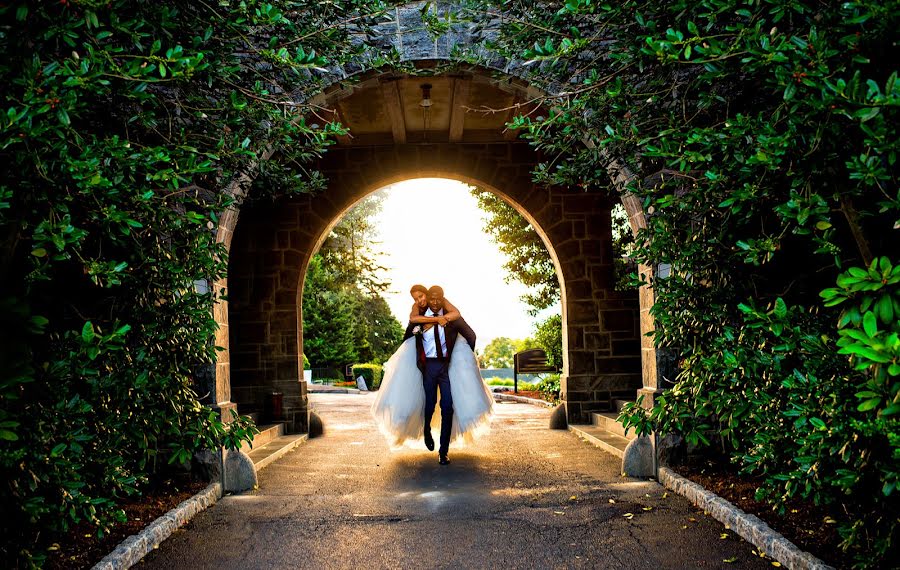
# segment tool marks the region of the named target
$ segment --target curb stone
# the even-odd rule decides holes
[[[138,534],[132,535],[125,539],[109,554],[94,566],[91,570],[123,570],[131,567],[137,563],[148,553],[155,548],[173,533],[176,529],[185,524],[198,513],[212,505],[222,496],[222,485],[218,482],[214,482],[190,498],[184,501],[157,519]]]
[[[729,502],[699,485],[677,474],[665,467],[660,467],[658,479],[661,484],[686,498],[695,505],[707,512],[714,518],[725,525],[741,537],[755,546],[767,556],[779,562],[791,570],[833,570],[835,569],[809,553],[803,551],[756,516],[745,512]]]
[[[326,388],[319,384],[317,387],[307,387],[307,393],[322,394],[364,394],[374,392],[372,391],[368,391],[364,392],[354,388]]]
[[[550,408],[554,408],[557,404],[541,400],[508,394],[501,392],[493,392],[494,398],[500,400],[511,401],[528,404]]]

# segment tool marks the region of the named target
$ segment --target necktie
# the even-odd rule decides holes
[[[436,353],[438,359],[443,360],[445,359],[442,349],[439,331],[439,325],[435,324],[433,328],[434,332]]]

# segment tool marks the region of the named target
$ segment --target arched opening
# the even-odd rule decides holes
[[[293,431],[306,431],[306,395],[297,383],[302,374],[302,313],[299,308],[303,274],[319,239],[359,199],[378,188],[409,178],[430,177],[455,179],[486,188],[504,198],[541,231],[561,278],[563,334],[566,344],[562,394],[570,423],[589,423],[593,411],[612,410],[615,398],[633,399],[635,392],[654,394],[657,390],[657,352],[646,333],[652,329],[652,290],[615,291],[615,266],[610,226],[610,207],[621,200],[633,231],[646,224],[640,202],[631,195],[613,196],[606,191],[542,186],[532,180],[532,171],[544,157],[505,125],[516,115],[545,115],[548,110],[530,103],[539,93],[508,70],[503,72],[474,66],[462,66],[442,75],[430,71],[438,61],[412,59],[425,74],[407,75],[392,70],[363,74],[351,88],[338,81],[313,100],[319,110],[312,121],[337,120],[349,128],[350,135],[341,138],[314,166],[326,178],[326,190],[316,195],[294,195],[272,201],[241,190],[239,208],[223,214],[218,235],[230,248],[229,278],[216,286],[228,291],[228,303],[217,306],[215,317],[220,327],[216,345],[221,346],[214,382],[216,399],[223,412],[238,402],[256,409],[271,391],[284,392],[285,417]],[[621,188],[630,173],[612,159],[608,167],[614,188]],[[640,267],[641,274],[652,275],[652,268]]]
[[[486,358],[481,368],[497,368],[492,375],[512,381],[512,346],[538,343],[533,337],[536,325],[554,315],[555,335],[540,338],[561,368],[562,362],[559,292],[559,272],[546,248],[545,237],[499,196],[455,180],[417,178],[379,189],[358,201],[327,230],[308,265],[302,290],[303,344],[315,381],[330,384],[344,379],[348,363],[382,364],[399,346],[410,315],[412,300],[408,289],[414,284],[439,285],[478,336],[477,351]],[[515,238],[526,240],[521,253],[512,262],[484,226],[488,220],[515,227]],[[532,276],[536,268],[545,288],[539,304],[523,298],[535,292],[520,280]],[[527,270],[522,270],[532,257],[536,262]],[[393,338],[387,351],[384,336]],[[377,318],[388,308],[388,318]],[[484,211],[486,195],[492,199]]]
[[[585,422],[592,411],[608,410],[617,396],[634,393],[641,385],[636,295],[616,291],[612,248],[610,212],[613,202],[608,195],[562,188],[546,189],[533,183],[530,175],[537,156],[525,143],[505,142],[491,144],[431,144],[335,149],[324,158],[322,166],[330,185],[323,195],[293,197],[245,205],[232,242],[229,282],[230,340],[232,392],[237,403],[259,409],[268,391],[284,392],[285,418],[293,430],[305,430],[306,396],[301,378],[302,331],[301,286],[309,260],[333,225],[361,198],[388,184],[415,177],[450,178],[488,189],[509,201],[540,231],[560,275],[565,351],[562,395],[571,422]]]

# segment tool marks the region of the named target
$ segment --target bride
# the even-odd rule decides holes
[[[470,343],[474,345],[474,334],[453,306],[444,300],[440,287],[431,288],[440,292],[441,309],[431,310],[424,286],[415,285],[410,292],[415,300],[405,341],[384,365],[384,377],[371,409],[376,422],[392,447],[399,447],[409,440],[419,440],[425,434],[426,396],[423,380],[425,354],[422,347],[424,335],[435,335],[434,327],[439,327],[457,337],[444,340],[450,356],[447,372],[452,403],[452,424],[449,435],[449,441],[473,442],[475,437],[487,429],[491,416],[493,399],[480,374],[479,367]],[[436,413],[432,418],[431,424],[436,427],[442,424]],[[446,456],[446,446],[449,442],[441,441],[442,457]]]

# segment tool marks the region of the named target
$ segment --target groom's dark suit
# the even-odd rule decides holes
[[[425,428],[425,433],[430,436],[430,424],[437,402],[437,390],[440,385],[441,429],[439,453],[442,457],[447,455],[452,428],[453,406],[449,374],[450,359],[458,336],[462,335],[474,352],[476,337],[474,331],[460,318],[447,324],[444,328],[444,336],[446,348],[445,359],[426,358],[426,352],[422,338],[424,334],[434,334],[433,328],[420,334],[416,335],[417,364],[423,374],[423,384],[425,391],[425,408],[424,412]],[[407,335],[403,339],[413,336],[412,330],[415,326],[411,322],[407,328]],[[441,310],[440,315],[445,311]],[[459,326],[460,321],[463,326]]]

